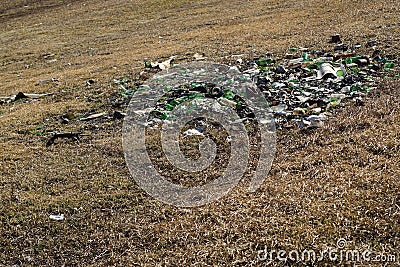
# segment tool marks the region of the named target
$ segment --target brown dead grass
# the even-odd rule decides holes
[[[82,122],[75,119],[88,114],[119,109],[112,100],[117,89],[111,80],[124,76],[132,76],[142,70],[144,58],[155,60],[175,55],[181,60],[187,60],[196,52],[202,52],[218,61],[225,61],[224,55],[243,54],[249,59],[269,51],[280,53],[292,46],[326,47],[330,35],[339,31],[345,41],[364,43],[373,37],[378,40],[383,51],[396,53],[400,27],[398,1],[250,1],[118,1],[19,1],[3,1],[0,14],[1,36],[0,96],[5,96],[23,91],[32,93],[55,92],[54,96],[34,101],[21,100],[0,106],[0,198],[1,204],[0,265],[55,266],[67,265],[90,266],[130,265],[147,266],[246,266],[257,265],[257,251],[267,246],[272,249],[304,249],[334,247],[338,238],[346,238],[351,248],[363,249],[368,248],[375,252],[396,253],[399,249],[399,122],[399,93],[397,81],[382,83],[373,98],[368,100],[365,107],[350,106],[342,110],[322,129],[310,131],[279,132],[277,156],[273,167],[261,189],[253,194],[239,188],[217,203],[196,209],[179,209],[154,201],[139,188],[130,177],[124,160],[121,142],[121,121],[108,119]],[[44,146],[52,131],[80,131],[86,134],[79,143],[68,140],[59,140],[51,147]],[[76,118],[68,124],[61,124],[60,116],[71,111]],[[62,214],[67,218],[61,222],[49,220],[49,214]],[[60,82],[41,84],[39,79],[60,78]],[[95,80],[94,86],[85,86],[87,78]],[[390,23],[391,28],[376,28]]]

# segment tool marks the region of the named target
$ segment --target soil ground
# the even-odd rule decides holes
[[[398,80],[381,81],[363,107],[351,105],[337,111],[334,117],[322,128],[311,131],[297,130],[279,131],[275,162],[262,187],[256,193],[249,193],[240,187],[216,203],[193,209],[179,209],[156,201],[139,188],[130,176],[124,160],[121,142],[122,120],[102,119],[85,122],[77,119],[89,114],[121,110],[126,97],[113,80],[127,77],[136,83],[147,59],[157,61],[176,55],[178,61],[192,60],[193,53],[205,53],[208,58],[222,62],[229,61],[231,55],[242,54],[246,60],[269,53],[282,54],[290,47],[332,48],[328,42],[332,34],[340,33],[344,42],[363,44],[363,52],[372,52],[364,44],[371,39],[376,39],[382,52],[398,55],[400,36],[400,16],[398,0],[349,1],[261,1],[169,0],[151,1],[4,0],[0,8],[0,96],[23,93],[55,93],[38,100],[20,100],[0,106],[0,264],[6,266],[246,266],[265,265],[257,260],[257,251],[265,248],[291,250],[336,248],[337,239],[346,238],[349,248],[396,256],[399,264],[400,206],[399,186],[400,112]],[[52,146],[45,146],[52,132],[83,132],[81,141],[59,140]],[[49,219],[51,214],[65,214],[63,222]],[[70,117],[70,122],[64,125],[60,117]],[[332,262],[324,261],[315,264],[331,266]],[[363,266],[383,263],[363,262]]]

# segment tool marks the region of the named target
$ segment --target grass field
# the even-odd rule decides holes
[[[347,239],[347,248],[398,256],[397,262],[386,266],[399,266],[400,218],[399,176],[400,172],[400,99],[399,80],[382,80],[363,106],[350,105],[336,111],[335,116],[321,128],[313,131],[295,130],[281,130],[277,132],[277,152],[273,167],[261,188],[253,194],[239,187],[219,201],[199,208],[179,209],[154,200],[138,187],[130,175],[124,159],[121,140],[122,121],[106,117],[85,122],[78,119],[93,113],[123,111],[127,98],[113,79],[130,78],[129,87],[140,81],[145,60],[157,61],[176,55],[178,62],[190,61],[196,51],[217,62],[228,62],[233,54],[241,54],[245,60],[270,53],[281,55],[290,47],[332,48],[328,42],[332,34],[340,33],[343,41],[353,44],[361,43],[363,52],[372,52],[364,44],[371,39],[377,39],[382,53],[399,55],[400,31],[400,16],[398,0],[349,1],[279,1],[151,0],[147,1],[3,0],[0,9],[0,97],[19,93],[55,93],[37,100],[22,100],[0,105],[0,266],[263,266],[267,263],[257,261],[257,251],[265,248],[291,250],[336,248],[337,239]],[[59,140],[52,146],[45,146],[53,132],[76,132],[84,133],[80,142],[67,139]],[[349,263],[348,266],[383,266],[382,262]],[[64,214],[65,219],[60,221],[51,220],[49,215]],[[341,265],[324,260],[314,266]],[[69,117],[69,123],[61,123],[64,117]],[[284,264],[274,260],[273,265]],[[295,262],[289,266],[303,265]]]

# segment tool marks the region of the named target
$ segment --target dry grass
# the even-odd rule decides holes
[[[397,81],[381,83],[373,98],[368,100],[365,107],[350,106],[338,111],[334,119],[319,130],[308,132],[303,131],[279,132],[277,156],[273,167],[261,189],[249,194],[240,187],[217,203],[196,209],[180,209],[159,203],[148,196],[131,179],[123,157],[121,141],[121,121],[106,118],[87,122],[76,120],[80,116],[103,111],[111,112],[124,106],[114,99],[122,97],[112,79],[125,76],[136,77],[143,67],[143,60],[149,58],[153,60],[178,55],[180,60],[185,60],[196,52],[202,52],[218,61],[225,61],[224,55],[243,54],[250,59],[268,51],[280,53],[292,46],[326,47],[330,35],[339,31],[345,41],[364,43],[372,38],[378,39],[382,50],[395,53],[400,39],[399,11],[397,1],[261,1],[153,1],[53,1],[3,1],[0,14],[1,32],[0,96],[5,96],[23,91],[32,93],[55,92],[53,96],[34,101],[21,100],[0,106],[0,211],[0,265],[55,266],[65,265],[94,266],[118,265],[163,266],[246,266],[257,265],[257,251],[265,246],[274,249],[334,248],[337,238],[346,238],[351,248],[370,249],[376,252],[394,253],[399,250],[399,153],[400,95]],[[51,147],[44,146],[52,131],[79,131],[86,134],[81,141],[59,140]],[[70,112],[74,118],[69,124],[62,124],[59,117]],[[60,222],[50,220],[49,215],[63,213],[66,219]],[[45,78],[60,78],[59,82],[38,83]],[[85,85],[87,79],[94,79],[95,85]],[[376,28],[390,23],[391,28]]]

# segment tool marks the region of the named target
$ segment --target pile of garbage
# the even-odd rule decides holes
[[[376,89],[377,81],[381,78],[387,77],[400,78],[395,72],[399,66],[398,58],[391,56],[382,56],[377,53],[371,56],[358,55],[354,49],[348,50],[348,46],[340,44],[334,46],[334,52],[325,52],[300,48],[294,48],[281,59],[271,57],[258,59],[247,63],[241,70],[251,76],[258,87],[264,94],[266,99],[275,115],[277,124],[286,127],[292,127],[296,124],[301,127],[320,127],[335,107],[342,106],[346,102],[352,101],[357,105],[363,105],[363,99],[370,90]]]
[[[365,46],[371,48],[372,55],[361,55],[356,52],[361,48],[361,44],[352,46],[342,43],[339,35],[333,35],[330,40],[334,45],[332,51],[313,50],[305,48],[292,48],[282,57],[278,58],[271,55],[264,58],[260,58],[245,62],[240,58],[236,62],[236,67],[246,75],[250,76],[257,86],[264,94],[270,108],[274,115],[278,127],[290,128],[297,127],[320,127],[329,116],[334,108],[350,103],[357,105],[364,105],[364,99],[368,92],[377,88],[377,82],[384,78],[399,78],[399,57],[391,55],[382,55],[377,47],[378,43],[374,40],[369,41]],[[166,69],[171,63],[174,58],[170,58],[166,63],[146,63],[146,67],[153,68]],[[195,54],[195,60],[205,60],[204,55]]]
[[[217,100],[220,104],[234,109],[236,113],[241,119],[246,118],[254,118],[254,114],[251,109],[247,106],[245,101],[242,97],[231,90],[222,88],[215,84],[203,82],[198,83],[184,84],[180,86],[180,87],[170,91],[158,101],[154,110],[150,114],[150,119],[156,118],[157,119],[166,119],[168,115],[164,112],[171,111],[178,105],[187,101],[188,100],[198,98],[211,98]]]

